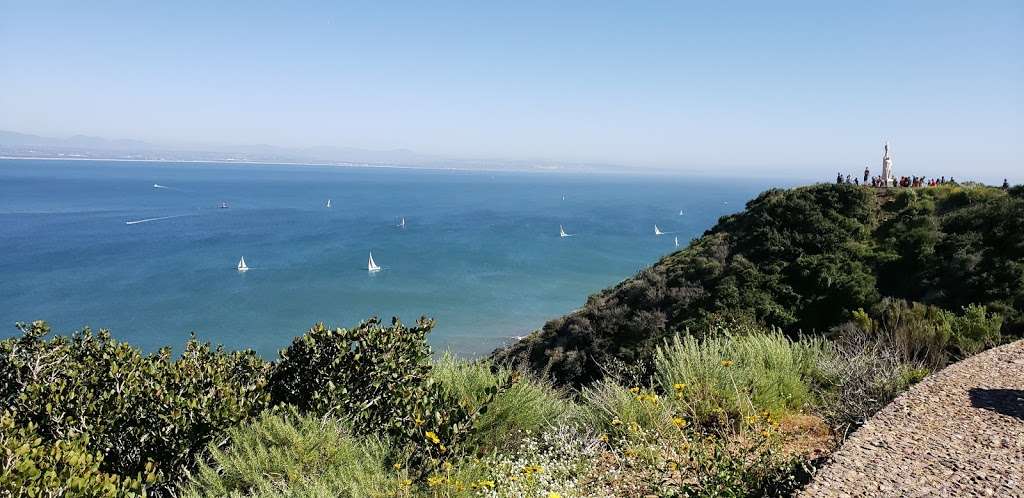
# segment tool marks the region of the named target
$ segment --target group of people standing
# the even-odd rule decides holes
[[[932,187],[940,185],[952,184],[956,184],[955,178],[951,177],[947,179],[945,176],[938,178],[930,178],[915,176],[904,176],[888,179],[881,176],[871,176],[869,167],[865,167],[863,174],[863,182],[858,177],[852,177],[848,174],[844,176],[841,172],[837,174],[837,184],[851,184],[878,187]]]

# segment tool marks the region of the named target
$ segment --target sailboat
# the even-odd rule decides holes
[[[243,256],[238,263],[237,268],[238,272],[245,272],[249,270],[249,268],[246,263]]]
[[[377,265],[372,256],[372,252],[371,250],[369,254],[368,267],[368,271],[372,273],[372,272],[376,272],[381,270],[381,267]]]
[[[400,223],[396,226],[403,229],[406,227],[406,222],[404,217],[402,217]]]
[[[576,234],[570,234],[565,232],[563,227],[564,226],[560,225],[560,237],[564,238],[573,236]]]
[[[328,199],[325,206],[327,208],[331,208],[331,199]]]
[[[674,245],[675,247],[679,247],[679,243],[677,235],[675,238],[674,236]]]
[[[683,216],[684,215],[684,211],[682,210],[680,210],[678,214],[679,216]]]
[[[666,233],[662,231],[661,231],[659,227],[655,224],[654,227],[654,232],[656,236],[664,235]]]

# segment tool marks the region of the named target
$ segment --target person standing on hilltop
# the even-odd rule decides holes
[[[1009,184],[1007,179],[1005,177],[1001,188],[1004,190],[1008,190],[1009,188]]]
[[[866,166],[864,171],[863,178],[863,182],[866,183],[868,182],[870,172],[868,166]]]

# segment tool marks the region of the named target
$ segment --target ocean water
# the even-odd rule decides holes
[[[482,354],[582,305],[588,295],[628,277],[673,250],[673,236],[683,245],[768,186],[766,182],[677,177],[542,173],[512,173],[279,165],[23,160],[0,160],[0,336],[15,335],[14,322],[44,319],[63,334],[85,326],[110,329],[115,336],[151,351],[166,344],[179,348],[194,330],[199,337],[234,349],[251,348],[270,358],[316,321],[348,327],[369,316],[398,316],[408,323],[425,314],[438,320],[430,341],[435,348],[470,356]],[[370,250],[384,270],[371,275],[365,268]],[[234,267],[243,255],[252,270],[240,274]],[[559,224],[575,237],[559,238]],[[671,235],[654,236],[654,224]],[[402,216],[408,221],[404,229],[396,226]],[[168,218],[128,225],[128,221]]]

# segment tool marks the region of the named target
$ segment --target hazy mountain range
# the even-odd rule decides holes
[[[0,130],[0,157],[37,158],[139,160],[291,163],[319,163],[345,165],[391,166],[439,168],[513,170],[591,171],[622,171],[621,167],[601,164],[571,163],[536,160],[468,159],[443,157],[422,154],[407,149],[371,150],[348,147],[321,146],[301,148],[283,147],[265,144],[243,145],[215,144],[160,144],[128,139],[112,139],[78,134],[67,138],[48,137]]]

